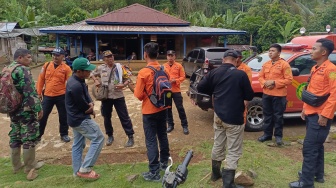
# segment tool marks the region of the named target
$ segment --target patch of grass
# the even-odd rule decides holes
[[[47,165],[39,170],[39,176],[36,180],[29,182],[25,180],[25,175],[22,171],[17,174],[12,174],[11,164],[9,158],[0,158],[0,187],[44,188],[45,187],[76,187],[80,188],[84,187],[95,188],[105,187],[128,188],[138,188],[142,187],[151,188],[161,187],[161,183],[146,182],[141,176],[141,173],[148,170],[148,164],[144,163],[103,165],[99,165],[95,167],[96,171],[101,174],[101,178],[96,181],[89,181],[72,177],[72,166],[60,165]],[[259,175],[255,180],[255,188],[279,188],[288,187],[289,182],[297,180],[297,171],[300,170],[302,162],[292,159],[281,152],[282,148],[273,147],[269,147],[262,143],[248,140],[244,142],[244,152],[242,157],[239,161],[239,165],[238,170],[247,170],[252,169]],[[222,186],[222,182],[220,180],[214,183],[210,181],[211,163],[211,157],[212,141],[208,141],[194,147],[194,155],[201,155],[206,156],[205,160],[195,163],[192,159],[188,168],[189,172],[187,181],[183,185],[177,186],[183,188],[211,188],[215,187],[218,188]],[[325,155],[326,166],[325,164],[326,178],[326,182],[322,184],[315,183],[315,187],[320,188],[334,188],[336,184],[336,178],[333,177],[336,172],[336,152],[328,152]],[[128,175],[140,175],[133,183],[127,181]],[[185,147],[179,152],[179,156],[184,156],[190,148]],[[173,168],[170,171],[175,171],[177,166],[183,162],[175,159]]]
[[[330,132],[331,136],[332,139],[336,139],[336,133],[331,133]]]

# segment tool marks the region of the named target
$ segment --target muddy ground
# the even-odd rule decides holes
[[[142,126],[141,103],[133,95],[128,88],[124,92],[128,108],[129,114],[132,120],[135,132],[135,145],[131,148],[125,148],[124,145],[127,140],[127,138],[121,126],[115,110],[113,111],[112,120],[115,140],[111,146],[104,146],[98,161],[99,164],[108,163],[127,163],[142,162],[147,161],[144,135]],[[183,156],[181,156],[181,150],[185,151],[190,148],[208,140],[213,140],[213,131],[212,127],[213,115],[213,111],[203,111],[191,104],[186,94],[189,82],[188,78],[182,85],[182,91],[184,99],[184,105],[189,123],[190,135],[184,135],[182,130],[176,109],[173,109],[175,120],[175,130],[168,134],[171,152],[173,158],[180,160]],[[60,140],[59,131],[58,114],[55,107],[49,117],[45,133],[40,144],[37,145],[37,159],[46,161],[47,163],[60,164],[71,164],[71,149],[72,141],[69,143],[65,143]],[[284,133],[284,138],[295,142],[299,137],[303,137],[305,133],[304,121],[298,118],[285,120]],[[10,121],[6,115],[0,114],[0,157],[9,157],[9,145],[8,147],[9,138],[7,135],[10,129],[9,125]],[[301,151],[297,151],[299,147],[285,147],[282,152],[294,159],[302,159]],[[100,113],[100,101],[95,101],[95,109],[98,115],[95,119],[100,126],[104,133],[103,119]],[[255,140],[263,133],[261,132],[245,132],[245,139]],[[334,139],[333,143],[326,143],[325,147],[327,151],[332,151],[336,152],[335,141]],[[41,67],[32,69],[33,76],[36,81]],[[192,161],[200,161],[205,157],[195,154]],[[68,136],[72,137],[72,131],[70,127]],[[92,82],[87,82],[91,86]],[[335,125],[335,120],[333,124]]]

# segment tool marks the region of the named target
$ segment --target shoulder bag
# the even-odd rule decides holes
[[[99,87],[93,86],[94,89],[97,89],[96,94],[94,90],[93,93],[95,96],[96,100],[101,101],[108,99],[108,87],[111,81],[111,78],[113,73],[113,69],[111,69],[110,75],[108,81],[108,85],[103,85],[102,83]]]

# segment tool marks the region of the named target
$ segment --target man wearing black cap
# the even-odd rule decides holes
[[[213,124],[215,133],[214,138],[214,145],[212,151],[212,175],[211,179],[215,181],[222,177],[224,187],[235,187],[234,178],[239,159],[242,154],[243,135],[244,127],[244,108],[245,110],[244,100],[252,100],[253,96],[253,91],[249,79],[245,72],[236,69],[238,55],[236,51],[232,50],[228,50],[224,53],[223,64],[219,67],[208,73],[200,82],[197,87],[198,91],[206,94],[213,95],[214,105],[214,124]],[[220,170],[221,164],[224,159],[226,159],[226,164],[225,164],[221,175]],[[228,150],[227,154],[225,157],[226,146]]]
[[[44,133],[48,118],[55,104],[59,115],[59,120],[60,126],[59,130],[62,141],[66,142],[70,142],[70,139],[68,135],[68,131],[69,127],[67,122],[65,104],[65,99],[66,83],[72,72],[71,68],[63,61],[65,52],[62,48],[55,48],[52,53],[53,61],[45,63],[42,68],[36,85],[38,95],[41,100],[42,98],[42,105],[44,113],[42,118],[39,123],[41,124],[39,129],[40,133],[38,140],[41,140],[41,138]]]
[[[169,74],[170,81],[172,86],[172,99],[173,99],[179,115],[184,134],[187,135],[189,134],[188,123],[185,111],[183,105],[183,98],[181,94],[180,84],[185,80],[185,72],[182,65],[176,62],[175,61],[176,58],[174,50],[168,50],[167,53],[167,58],[168,62],[164,64],[164,68]],[[167,122],[168,124],[167,133],[171,132],[174,128],[174,123],[172,111],[172,108],[168,108],[167,111]]]

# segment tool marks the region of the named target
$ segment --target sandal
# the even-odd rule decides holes
[[[92,169],[89,173],[85,173],[77,172],[77,176],[82,178],[91,180],[95,180],[99,179],[100,175],[94,171]]]

